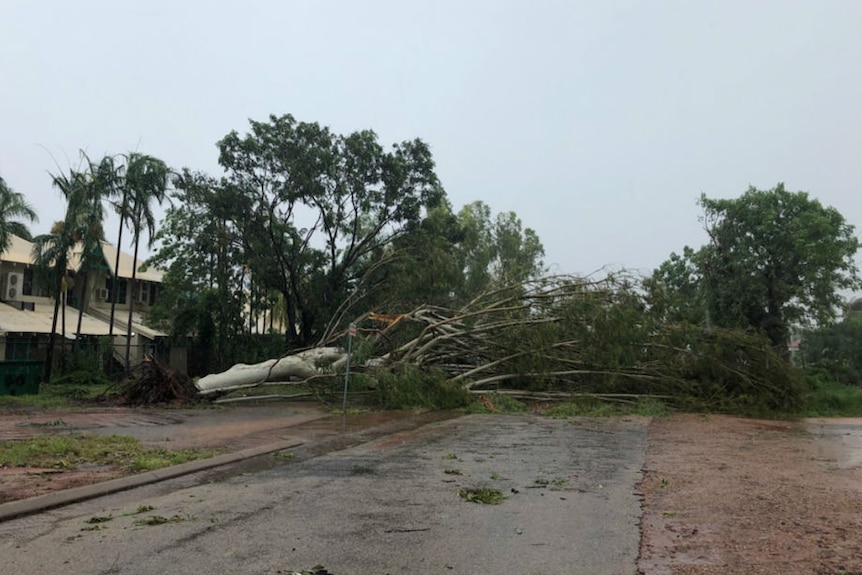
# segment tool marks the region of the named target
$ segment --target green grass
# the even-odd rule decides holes
[[[584,417],[605,417],[621,415],[636,415],[648,417],[666,417],[673,411],[662,401],[655,398],[643,398],[634,403],[620,403],[603,401],[597,398],[583,397],[572,401],[558,404],[545,411],[545,415],[553,418]]]
[[[114,466],[129,472],[137,472],[153,470],[194,460],[211,457],[218,452],[211,450],[172,450],[161,448],[145,448],[137,438],[115,435],[102,437],[88,434],[29,438],[31,439],[0,441],[0,466],[25,467],[23,466],[59,469],[74,469],[83,464]]]
[[[809,390],[803,397],[803,405],[799,412],[794,414],[803,417],[862,417],[862,392],[859,388],[835,382],[823,376],[813,376],[807,378]]]
[[[33,407],[50,409],[65,408],[71,408],[89,405],[105,394],[109,387],[108,383],[96,384],[64,383],[41,384],[39,393],[31,395],[10,396],[6,395],[0,396],[0,407]]]

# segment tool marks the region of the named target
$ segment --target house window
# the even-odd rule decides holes
[[[149,296],[149,300],[148,302],[150,306],[154,305],[155,304],[156,296],[156,292],[159,286],[156,284],[151,284],[150,287]]]
[[[126,304],[127,280],[121,278],[117,280],[118,297],[116,300],[117,303],[122,304]],[[113,301],[113,294],[112,292],[113,282],[112,278],[106,278],[106,282],[105,287],[108,291],[108,302]]]
[[[24,271],[24,275],[22,289],[22,295],[32,296],[33,294],[34,271],[30,268],[26,268]]]
[[[145,282],[141,282],[138,287],[138,296],[137,301],[140,303],[148,303],[150,298],[151,285]]]

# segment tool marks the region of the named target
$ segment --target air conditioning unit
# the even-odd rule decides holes
[[[20,301],[22,294],[24,277],[24,273],[9,273],[4,286],[3,295],[4,299],[8,301]]]
[[[100,300],[107,301],[109,298],[109,293],[108,289],[104,288],[97,288],[95,291],[95,297]]]

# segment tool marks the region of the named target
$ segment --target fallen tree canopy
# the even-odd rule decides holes
[[[351,371],[372,382],[408,368],[441,375],[445,382],[474,394],[497,392],[523,397],[548,398],[583,394],[612,396],[660,396],[686,408],[739,411],[791,410],[801,399],[800,378],[763,337],[742,331],[667,323],[651,314],[647,299],[630,276],[610,275],[599,280],[566,276],[543,278],[487,292],[459,307],[421,306],[408,313],[393,315],[368,312],[352,320],[358,332],[352,344]],[[331,385],[344,374],[347,325],[336,325],[318,346],[255,365],[238,365],[225,372],[202,377],[196,384],[202,395],[265,384]]]

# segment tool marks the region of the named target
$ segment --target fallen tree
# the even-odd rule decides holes
[[[666,323],[652,314],[637,281],[626,274],[612,274],[600,279],[559,276],[542,278],[489,291],[458,307],[420,306],[407,313],[390,315],[368,312],[352,319],[358,330],[350,369],[371,380],[409,368],[442,375],[448,385],[456,385],[473,394],[495,392],[540,399],[568,397],[579,394],[608,398],[662,396],[687,407],[751,411],[791,408],[800,398],[799,378],[763,337],[746,332]],[[202,395],[267,384],[332,385],[345,369],[348,355],[340,344],[348,337],[345,321],[334,321],[331,329],[317,346],[254,365],[238,365],[225,372],[202,377],[196,384]]]

